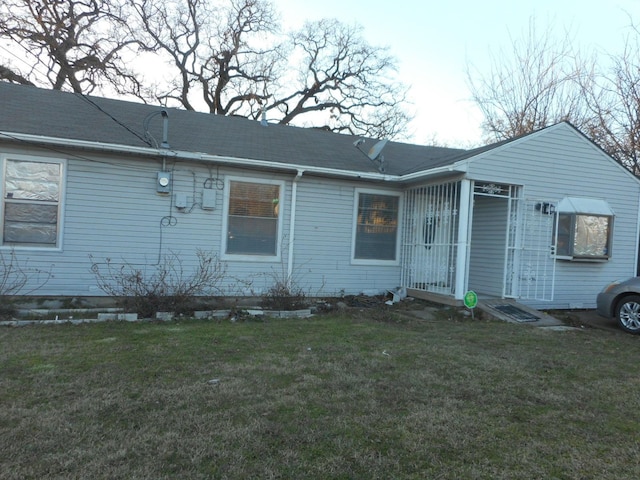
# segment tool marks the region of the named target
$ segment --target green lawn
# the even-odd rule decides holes
[[[0,328],[0,478],[161,479],[165,478],[298,479],[640,479],[640,337],[589,329],[561,332],[508,323],[470,319],[410,320],[365,311],[353,316],[322,316],[309,319],[231,322],[116,323]]]

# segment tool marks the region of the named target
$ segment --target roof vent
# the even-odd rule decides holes
[[[161,146],[163,148],[170,148],[170,146],[168,142],[168,112],[165,110],[161,110],[161,114],[163,118],[163,134]]]
[[[167,110],[163,110],[154,112],[148,115],[145,118],[143,122],[144,134],[146,140],[148,144],[153,146],[158,147],[157,141],[149,131],[149,126],[151,119],[160,114],[163,118],[163,122],[162,141],[160,145],[161,148],[169,149],[170,147],[168,140],[168,114]]]

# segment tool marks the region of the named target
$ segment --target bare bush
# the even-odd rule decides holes
[[[261,306],[266,309],[270,310],[289,311],[302,309],[308,306],[307,296],[303,289],[296,285],[293,285],[287,282],[276,279],[273,285],[262,295],[261,302]]]
[[[16,294],[24,288],[28,280],[28,277],[26,272],[19,263],[13,250],[7,255],[1,252],[0,253],[0,295],[3,296]]]
[[[8,297],[19,294],[27,294],[32,293],[42,287],[53,275],[50,269],[45,270],[29,267],[27,261],[21,262],[16,256],[15,251],[12,250],[8,253],[0,251],[0,318],[4,319],[9,318],[15,314],[15,308],[8,299]],[[30,285],[26,291],[27,285]]]
[[[264,274],[267,279],[269,287],[261,295],[261,306],[266,309],[270,310],[291,311],[307,308],[309,305],[309,298],[317,296],[302,287],[302,276],[303,278],[302,266],[289,271],[283,262],[279,271],[274,268],[271,272]],[[287,239],[283,239],[283,243],[288,245]]]
[[[187,271],[180,256],[174,252],[164,255],[157,265],[144,266],[128,263],[115,264],[109,258],[103,263],[93,263],[92,270],[97,279],[98,287],[108,295],[117,298],[121,306],[127,311],[132,311],[143,317],[150,317],[159,311],[164,311],[187,314],[193,313],[193,308],[196,303],[196,297],[216,294],[221,292],[220,284],[226,275],[226,265],[213,253],[197,250],[196,254],[198,263],[194,269]]]

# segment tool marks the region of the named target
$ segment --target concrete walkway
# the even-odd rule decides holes
[[[602,317],[597,314],[595,310],[556,310],[549,313],[531,308],[509,299],[493,299],[480,299],[476,308],[476,315],[482,315],[505,321],[555,330],[561,330],[595,328],[618,334],[628,334],[619,328],[615,320]],[[461,308],[444,305],[437,307],[427,307],[423,309],[409,310],[401,312],[405,314],[409,313],[414,317],[426,320],[435,320],[438,316],[438,312],[445,308]]]
[[[544,327],[563,327],[567,326],[564,322],[542,311],[537,310],[516,302],[510,299],[499,299],[493,298],[487,299],[479,300],[477,308],[492,317],[509,322],[520,323],[525,323],[533,326]]]
[[[541,327],[559,329],[573,328],[561,319],[560,319],[541,311],[534,309],[510,299],[501,299],[493,297],[489,298],[479,298],[476,308],[476,312],[479,311],[484,315],[492,318],[515,323],[521,323]],[[433,294],[426,292],[410,290],[409,294],[414,297],[420,299],[445,306],[461,308],[463,303],[459,300],[454,300],[450,297],[442,295]],[[424,315],[428,316],[429,312],[424,312]]]
[[[492,299],[490,300],[480,300],[478,304],[479,308],[495,318],[513,322],[524,323],[534,326],[559,329],[574,328],[580,329],[589,328],[595,328],[619,334],[628,334],[621,329],[614,318],[606,318],[601,316],[596,313],[595,309],[583,310],[558,310],[554,311],[550,314],[546,312],[530,308],[516,302],[502,299]],[[540,318],[539,319],[522,322],[515,318],[496,309],[495,307],[511,303],[518,308]]]

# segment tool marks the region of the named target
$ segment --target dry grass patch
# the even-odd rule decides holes
[[[526,326],[476,320],[400,321],[392,316],[361,313],[357,317],[341,316],[234,323],[187,322],[154,324],[110,323],[72,326],[9,328],[0,330],[0,404],[0,479],[46,478],[367,478],[498,478],[618,479],[640,477],[640,395],[640,378],[635,367],[640,347],[637,337],[594,331],[551,332]]]

